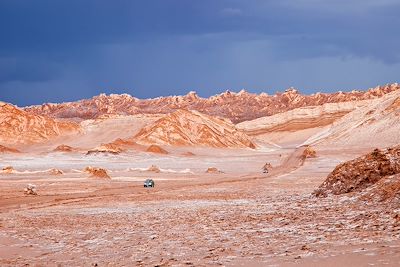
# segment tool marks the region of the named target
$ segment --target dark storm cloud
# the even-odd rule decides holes
[[[400,70],[400,38],[397,33],[400,22],[398,1],[386,0],[377,1],[367,0],[295,0],[268,1],[262,0],[241,1],[237,0],[155,0],[137,1],[71,0],[67,1],[55,0],[40,1],[4,0],[0,2],[0,98],[22,105],[52,101],[74,100],[103,92],[127,92],[139,97],[152,97],[160,95],[179,94],[194,90],[205,96],[230,88],[236,90],[244,87],[254,91],[283,89],[288,86],[296,86],[306,92],[324,89],[341,89],[362,88],[395,81]]]

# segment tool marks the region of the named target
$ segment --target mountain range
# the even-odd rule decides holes
[[[290,88],[281,93],[277,93],[274,95],[269,95],[265,93],[257,94],[250,93],[244,90],[237,93],[228,91],[208,98],[201,98],[194,92],[190,92],[186,95],[182,96],[176,96],[160,97],[152,99],[139,99],[127,94],[113,94],[109,95],[101,94],[90,99],[78,100],[80,101],[55,104],[48,103],[42,105],[26,107],[24,110],[33,114],[47,116],[55,118],[75,118],[83,120],[88,119],[95,119],[105,115],[114,115],[155,114],[159,113],[166,114],[170,113],[179,109],[184,109],[195,110],[208,115],[222,117],[230,119],[233,123],[237,123],[275,114],[284,112],[296,108],[310,106],[318,106],[327,103],[333,103],[354,101],[378,98],[388,93],[399,89],[400,85],[396,84],[381,86],[364,91],[354,90],[350,92],[320,93],[309,95],[300,94],[298,90]]]
[[[124,151],[129,147],[156,145],[163,146],[197,146],[221,148],[260,148],[267,144],[284,143],[284,139],[290,136],[302,137],[304,144],[330,144],[334,146],[341,142],[350,145],[355,144],[362,145],[369,142],[368,134],[373,137],[377,144],[386,145],[399,141],[396,134],[400,127],[399,116],[399,108],[400,86],[396,83],[362,91],[327,93],[318,93],[310,95],[303,95],[293,88],[289,88],[284,92],[273,95],[249,93],[243,90],[237,93],[228,91],[209,98],[200,98],[194,91],[184,96],[174,96],[140,100],[127,94],[117,95],[101,95],[79,101],[56,104],[46,104],[21,108],[8,103],[0,102],[0,145],[4,146],[3,153],[16,149],[24,151],[26,145],[45,143],[52,146],[51,151],[58,146],[63,145],[80,148],[87,151],[108,151],[110,145],[121,146],[121,140],[125,145],[116,151]],[[137,145],[126,146],[126,142]]]

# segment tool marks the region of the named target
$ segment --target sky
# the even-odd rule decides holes
[[[363,89],[400,81],[400,0],[139,0],[0,0],[0,100],[23,106],[48,102],[62,102],[88,98],[101,93],[128,93],[139,98],[186,94],[190,91],[196,91],[200,96],[207,97],[227,90],[236,91],[244,89],[254,93],[266,92],[272,94],[292,86],[307,94],[318,92],[331,92],[341,90]]]

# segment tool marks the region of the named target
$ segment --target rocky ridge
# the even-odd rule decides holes
[[[238,128],[243,130],[250,135],[258,135],[270,132],[285,131],[295,131],[309,128],[327,126],[352,111],[360,107],[367,105],[370,101],[368,100],[363,100],[361,101],[354,101],[334,103],[328,103],[318,106],[311,106],[296,108],[289,111],[255,119],[250,121],[245,121],[236,125]]]
[[[250,120],[283,112],[296,108],[310,106],[316,106],[328,103],[333,103],[372,99],[377,98],[400,88],[399,84],[392,84],[374,88],[367,91],[360,91],[354,90],[350,92],[324,93],[317,93],[310,95],[303,95],[293,88],[289,88],[284,93],[279,92],[274,95],[269,95],[265,93],[257,94],[250,93],[244,90],[237,93],[228,91],[208,98],[199,97],[195,92],[190,92],[186,95],[182,96],[176,96],[160,97],[152,99],[139,99],[126,94],[119,95],[115,94],[107,95],[101,94],[92,98],[78,101],[58,104],[49,103],[37,106],[26,107],[25,110],[34,114],[50,116],[56,118],[66,118],[93,119],[110,114],[130,115],[137,114],[157,114],[161,113],[166,114],[173,112],[179,109],[186,109],[195,110],[213,116],[218,116],[228,118],[235,123]]]

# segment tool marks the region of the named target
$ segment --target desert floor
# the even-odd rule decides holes
[[[0,175],[0,266],[110,266],[280,266],[400,266],[400,211],[383,204],[363,202],[354,195],[331,196],[326,198],[315,198],[311,194],[338,163],[361,155],[364,151],[349,148],[345,150],[319,149],[317,158],[309,159],[302,165],[298,157],[301,150],[291,147],[273,149],[247,150],[194,149],[194,156],[182,156],[180,151],[164,156],[133,152],[119,155],[90,155],[54,153],[45,154],[1,155],[1,166],[12,165],[18,173]],[[81,170],[88,165],[106,168],[113,179],[103,180],[90,178]],[[29,182],[38,186],[38,196],[25,196],[23,190]],[[268,161],[276,168],[268,174],[262,174],[261,167]],[[151,189],[143,188],[143,180],[152,177],[157,185]],[[56,176],[45,173],[48,168],[62,169],[65,174]],[[152,163],[161,168],[160,174],[146,171]],[[215,167],[224,172],[215,174],[205,172],[208,167]]]

